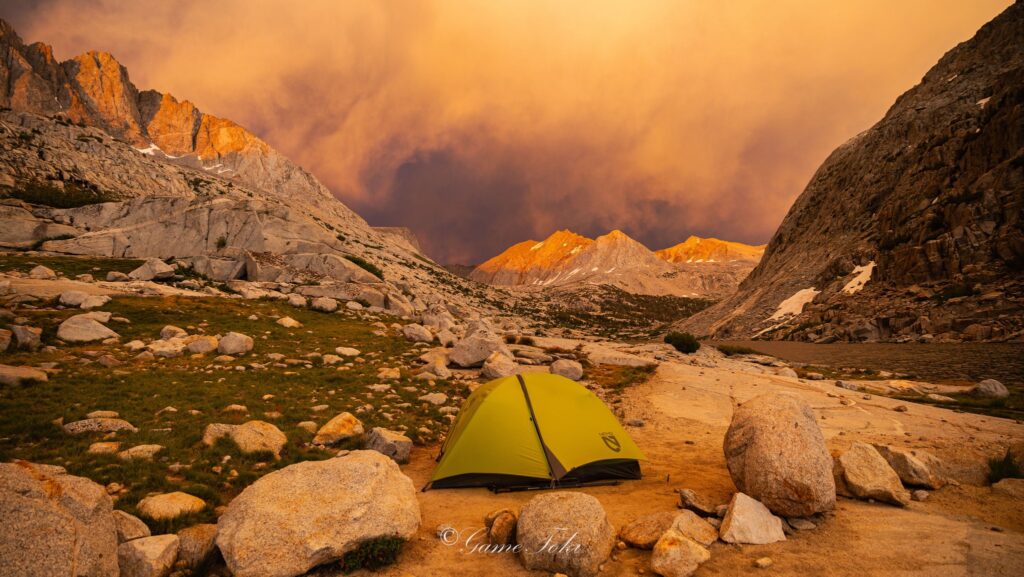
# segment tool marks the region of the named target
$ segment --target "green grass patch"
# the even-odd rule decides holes
[[[384,276],[382,270],[374,264],[369,262],[362,258],[354,255],[345,255],[345,258],[377,277],[383,280]]]
[[[763,355],[764,353],[748,347],[735,345],[717,344],[715,347],[726,356],[743,355]]]
[[[127,274],[142,264],[142,260],[90,257],[28,255],[17,253],[0,253],[0,270],[15,270],[26,273],[36,266],[43,265],[70,278],[80,274],[91,274],[98,279],[103,279],[108,271],[122,272]]]
[[[434,443],[449,425],[435,406],[416,400],[419,395],[437,391],[453,396],[465,391],[444,380],[433,386],[405,375],[392,383],[393,393],[372,393],[366,386],[381,382],[375,377],[379,367],[405,367],[420,352],[402,337],[373,334],[379,329],[352,313],[326,314],[270,300],[118,296],[103,309],[130,320],[130,325],[113,321],[108,325],[121,335],[121,341],[154,339],[167,323],[186,329],[190,334],[240,332],[255,338],[255,351],[228,363],[215,362],[212,355],[142,362],[121,347],[98,344],[61,345],[56,353],[16,353],[2,355],[4,364],[56,363],[58,371],[46,383],[0,390],[0,462],[15,459],[59,465],[102,484],[117,482],[127,489],[117,497],[116,506],[133,513],[139,500],[152,492],[182,491],[204,498],[209,508],[186,520],[150,524],[154,530],[168,531],[191,523],[214,520],[213,508],[226,504],[243,489],[264,474],[296,462],[328,458],[336,452],[311,446],[312,434],[297,425],[304,420],[321,425],[341,411],[356,413],[368,430],[376,426],[402,430],[418,444]],[[151,461],[122,461],[114,455],[88,454],[89,444],[104,439],[99,435],[68,435],[54,421],[72,422],[95,410],[113,410],[140,429],[138,433],[118,433],[114,439],[124,448],[151,443],[166,447]],[[268,454],[242,454],[235,444],[224,440],[208,448],[201,441],[204,428],[211,423],[238,424],[255,419],[271,422],[284,432],[289,440],[278,461]],[[54,345],[55,326],[78,310],[18,309],[31,325],[44,327],[43,341]],[[332,353],[338,345],[358,348],[364,362],[351,362],[351,367],[341,371],[307,355]],[[124,364],[109,369],[87,360],[104,353],[113,355]],[[273,322],[280,316],[291,316],[305,325],[289,330]],[[247,406],[249,415],[222,411],[230,403]],[[292,360],[278,363],[267,356],[277,352]],[[266,368],[253,369],[253,362]]]

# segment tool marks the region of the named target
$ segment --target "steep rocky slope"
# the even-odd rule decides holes
[[[470,274],[470,278],[490,284],[538,288],[589,285],[609,285],[634,294],[721,297],[731,293],[756,262],[759,255],[758,247],[722,241],[692,237],[682,244],[656,253],[617,229],[593,240],[563,229],[539,242],[530,240],[519,243],[480,265]]]
[[[130,81],[127,70],[108,54],[92,52],[58,64],[46,44],[25,45],[10,27],[0,20],[0,205],[0,248],[36,248],[57,253],[95,256],[177,258],[191,262],[196,271],[219,281],[246,280],[256,282],[317,284],[323,294],[360,299],[401,314],[445,307],[464,315],[493,308],[502,294],[462,279],[420,256],[409,238],[388,230],[377,231],[337,199],[313,177],[237,124],[199,112],[192,104],[152,91],[139,91]]]
[[[818,170],[769,243],[763,259],[740,286],[737,294],[681,324],[690,331],[722,337],[761,337],[819,341],[850,340],[978,340],[1019,338],[1024,324],[1024,218],[1024,4],[1018,1],[967,41],[947,53],[916,86],[901,96],[878,124],[836,149]]]

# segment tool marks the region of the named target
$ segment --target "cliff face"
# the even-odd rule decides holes
[[[0,21],[0,106],[47,116],[59,114],[73,122],[99,128],[147,153],[175,163],[215,173],[219,176],[274,193],[305,196],[312,202],[321,204],[330,199],[330,192],[311,175],[278,153],[265,142],[234,122],[202,112],[191,103],[154,90],[139,91],[131,81],[127,70],[110,53],[91,51],[63,62],[55,61],[51,47],[41,43],[26,45],[8,23]]]
[[[686,330],[723,337],[765,337],[823,341],[860,340],[1000,339],[1021,335],[1022,295],[1024,180],[1024,8],[1020,0],[966,41],[946,54],[916,86],[901,96],[878,124],[836,149],[815,174],[769,243],[763,259],[742,284],[735,295],[682,324]],[[793,296],[810,294],[813,288],[813,300],[791,314],[778,314],[784,304],[793,309]]]

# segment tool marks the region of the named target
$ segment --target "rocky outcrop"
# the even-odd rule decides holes
[[[61,467],[20,462],[0,464],[0,546],[0,564],[5,574],[32,577],[49,577],[55,575],[71,575],[83,577],[118,577],[118,535],[112,511],[112,502],[103,487],[87,479],[70,475]]]
[[[910,494],[904,488],[898,475],[877,450],[869,444],[857,442],[836,460],[837,472],[836,476],[842,480],[845,489],[857,497],[864,499],[873,499],[900,506],[907,506],[910,501]]]
[[[722,338],[753,337],[815,341],[994,340],[1010,338],[1024,331],[1024,233],[1021,226],[1024,130],[1024,6],[1017,1],[970,39],[949,51],[916,86],[898,98],[880,122],[837,148],[815,174],[770,241],[762,261],[741,284],[737,293],[680,325],[692,333]],[[801,291],[815,291],[802,302],[781,306]]]
[[[736,408],[724,441],[724,450],[728,468],[734,483],[739,490],[758,500],[778,515],[803,517],[833,509],[835,502],[835,488],[832,469],[832,459],[811,407],[797,395],[773,393],[750,399]]]
[[[307,461],[289,466],[260,478],[233,500],[219,520],[216,541],[232,574],[238,577],[288,577],[303,574],[312,568],[338,559],[364,542],[385,537],[408,539],[414,535],[420,523],[420,511],[413,485],[392,460],[374,451],[353,451],[344,456],[324,461]]]

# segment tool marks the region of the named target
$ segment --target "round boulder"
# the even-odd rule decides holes
[[[783,516],[802,517],[833,509],[835,504],[835,483],[832,471],[832,460],[812,409],[800,398],[792,394],[772,393],[750,399],[735,409],[724,443],[724,451],[731,478],[738,489],[762,503],[775,513]]]
[[[602,564],[608,559],[615,544],[616,534],[601,504],[595,497],[580,492],[558,492],[536,496],[522,507],[517,525],[517,543],[522,546],[520,554],[524,566],[528,569],[538,569],[556,573],[564,573],[572,577],[590,577],[598,573]]]
[[[576,381],[580,380],[583,376],[583,368],[581,363],[567,359],[560,359],[551,364],[550,368],[550,372],[567,378]]]
[[[230,355],[244,354],[252,350],[254,345],[252,337],[236,332],[230,332],[219,340],[217,349],[221,354]]]
[[[382,538],[410,539],[416,532],[420,523],[420,510],[413,484],[392,460],[374,451],[352,451],[343,456],[323,461],[300,462],[264,476],[248,487],[232,501],[219,520],[216,542],[232,575],[236,577],[286,577],[304,574],[314,567],[337,560],[364,542]]]
[[[1009,397],[1009,391],[1002,383],[994,379],[985,379],[971,389],[971,394],[978,397],[1000,399]]]

